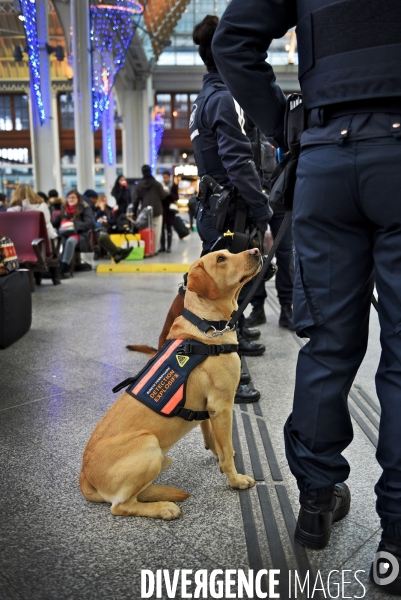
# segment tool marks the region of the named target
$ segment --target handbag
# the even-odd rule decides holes
[[[8,275],[8,274],[19,269],[19,263],[14,244],[9,237],[0,237],[0,276]]]

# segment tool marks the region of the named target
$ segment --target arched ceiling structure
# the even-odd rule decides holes
[[[190,0],[140,0],[144,7],[144,13],[127,55],[127,70],[130,77],[143,72],[149,72],[151,65],[156,63],[187,6]],[[17,46],[24,49],[26,44],[23,24],[19,17],[20,13],[19,2],[12,0],[0,0],[0,79],[2,83],[9,82],[20,83],[29,81],[29,74],[27,54],[23,52],[23,61],[15,61],[14,53]],[[69,60],[70,50],[70,0],[46,0],[48,4],[49,24],[49,46],[63,46],[65,57],[63,61],[58,61],[52,53],[51,58],[51,75],[52,81],[69,80],[72,76],[72,71]]]

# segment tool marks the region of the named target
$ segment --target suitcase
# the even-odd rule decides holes
[[[30,287],[29,274],[27,270],[19,270],[0,278],[0,348],[4,349],[12,344],[29,331],[31,325],[32,315],[31,291]]]
[[[155,233],[154,229],[148,228],[146,228],[141,230],[140,234],[142,239],[145,243],[145,247],[144,256],[146,257],[150,257],[154,255],[155,253]]]
[[[182,218],[177,214],[175,217],[174,224],[173,226],[180,239],[182,239],[187,236],[189,235],[190,231],[186,226]]]
[[[150,206],[146,207],[147,215],[147,227],[140,230],[140,234],[141,238],[145,243],[145,248],[144,257],[150,257],[154,255],[156,251],[155,235],[155,231],[153,228],[153,208]]]

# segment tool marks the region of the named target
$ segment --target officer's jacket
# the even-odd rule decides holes
[[[299,62],[299,78],[305,106],[309,109],[351,101],[367,99],[401,97],[401,0],[296,0],[249,0],[245,3],[241,0],[231,0],[214,35],[212,49],[218,69],[237,101],[266,135],[274,137],[281,145],[283,141],[282,130],[284,96],[276,83],[272,68],[266,61],[266,52],[274,38],[280,38],[291,28],[296,25]]]
[[[247,204],[255,222],[265,222],[268,216],[266,195],[262,192],[260,181],[254,163],[251,145],[245,134],[244,126],[245,120],[243,111],[226,88],[217,72],[211,72],[204,76],[202,89],[191,109],[191,114],[189,126],[199,177],[208,174],[215,178],[220,184],[234,186]]]

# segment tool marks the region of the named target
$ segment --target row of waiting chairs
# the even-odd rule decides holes
[[[31,291],[35,290],[34,279],[34,272],[47,272],[50,267],[55,267],[59,266],[60,237],[53,240],[49,240],[47,233],[44,216],[41,212],[32,211],[28,212],[0,212],[0,237],[4,236],[10,238],[14,244],[18,258],[21,267],[28,269],[30,279]]]

